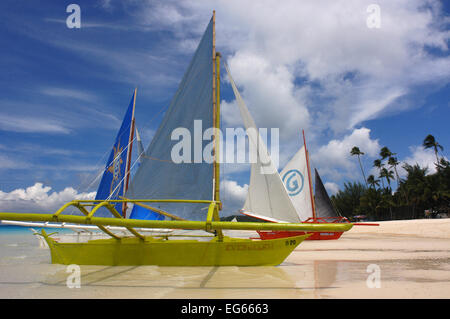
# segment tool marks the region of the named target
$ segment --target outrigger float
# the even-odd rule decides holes
[[[222,205],[220,193],[219,144],[218,136],[220,124],[220,55],[215,49],[215,12],[203,36],[192,60],[149,147],[139,155],[139,166],[128,187],[130,176],[130,157],[123,158],[121,154],[131,154],[131,143],[133,139],[135,92],[130,105],[118,136],[106,168],[95,200],[75,200],[66,204],[53,214],[0,213],[0,220],[38,222],[67,223],[97,227],[111,238],[92,240],[85,242],[60,242],[43,230],[39,233],[46,241],[50,249],[52,264],[102,265],[212,266],[245,266],[278,265],[310,234],[276,239],[258,240],[225,236],[223,230],[330,232],[344,232],[352,228],[353,224],[273,223],[235,222],[220,221],[219,215]],[[213,160],[200,163],[175,163],[172,158],[174,143],[172,136],[175,129],[181,127],[193,131],[197,120],[202,120],[203,127],[215,129],[211,139]],[[158,235],[148,236],[141,229],[166,229],[203,230],[205,235],[191,235],[202,239],[176,239],[191,236],[186,234],[180,235],[162,232]],[[278,208],[283,211],[289,198],[276,170],[272,173],[275,187],[271,189],[281,197]],[[112,227],[123,227],[130,235],[120,235],[112,231]],[[78,215],[66,211],[69,207],[78,209]],[[127,205],[133,205],[133,211],[128,215]],[[250,136],[251,142],[257,146],[257,138]],[[124,172],[122,163],[129,169]],[[246,120],[251,118],[246,110]]]

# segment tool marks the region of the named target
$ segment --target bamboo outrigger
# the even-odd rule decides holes
[[[100,201],[77,200],[66,204],[54,214],[40,214],[0,213],[0,220],[9,220],[47,222],[64,222],[97,226],[111,237],[111,239],[92,240],[85,243],[59,243],[53,239],[43,229],[41,233],[50,248],[52,263],[63,264],[98,265],[148,265],[171,266],[230,266],[279,265],[308,235],[262,241],[224,236],[222,230],[273,230],[296,231],[348,231],[353,224],[293,224],[271,223],[235,222],[219,221],[219,203],[212,201],[180,200],[122,200]],[[204,203],[209,205],[206,221],[170,220],[136,220],[123,218],[113,206],[120,202],[127,202],[131,203],[144,202]],[[141,235],[135,228],[165,228],[203,230],[216,233],[210,241],[188,240],[166,240],[170,235],[159,236],[161,237]],[[109,231],[105,226],[118,226],[127,228],[134,236],[130,237],[122,237]],[[95,212],[101,207],[106,207],[115,217],[111,218],[101,217],[95,217]],[[68,215],[62,214],[66,208],[71,206],[78,208],[85,216]],[[88,213],[86,206],[93,206],[92,210]]]

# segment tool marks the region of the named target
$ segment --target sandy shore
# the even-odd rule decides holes
[[[38,248],[38,242],[29,234],[34,254],[30,257],[23,247],[23,236],[18,244],[12,238],[7,246],[1,246],[0,298],[220,298],[407,298],[450,298],[450,219],[395,221],[381,222],[379,227],[367,226],[355,226],[338,240],[324,241],[305,241],[278,267],[164,267],[150,266],[126,267],[81,266],[81,288],[68,288],[66,284],[68,275],[65,266],[51,264],[48,250]],[[256,236],[245,231],[233,235]]]

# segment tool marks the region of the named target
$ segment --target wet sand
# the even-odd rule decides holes
[[[278,298],[450,298],[450,219],[381,222],[379,227],[365,226],[355,226],[338,240],[324,241],[305,241],[278,267],[167,267],[149,266],[127,267],[93,266],[81,266],[81,288],[68,288],[66,282],[69,275],[64,265],[51,265],[49,250],[38,248],[38,243],[31,233],[16,234],[5,239],[3,234],[0,249],[0,298],[220,298],[249,298],[253,299]],[[232,236],[256,236],[248,232],[231,232]]]

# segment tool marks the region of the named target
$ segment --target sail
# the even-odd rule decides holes
[[[104,170],[104,172],[96,194],[96,200],[104,200],[108,199],[113,200],[122,199],[118,196],[123,196],[125,188],[126,179],[125,176],[127,167],[131,133],[133,129],[133,124],[136,90],[132,97],[117,136]],[[105,209],[101,209],[98,214],[100,216],[105,216],[110,217],[110,213]],[[122,203],[119,203],[114,206],[118,212],[122,215]]]
[[[159,213],[144,207],[134,204],[128,218],[132,219],[149,220],[164,220],[166,216],[159,214]],[[138,168],[141,162],[142,164],[142,156],[144,153],[144,149],[140,135],[137,126],[135,128],[137,148],[138,150],[138,161],[137,166]]]
[[[280,175],[288,193],[294,205],[299,218],[303,221],[313,216],[312,210],[311,197],[309,185],[309,173],[306,160],[305,147],[303,146],[291,159],[282,171]]]
[[[154,211],[141,206],[135,205],[134,205],[129,217],[130,219],[151,220],[165,220],[165,216]]]
[[[145,154],[144,153],[144,149],[140,135],[137,127],[135,128],[136,132],[136,138],[138,153],[139,163],[143,162],[142,161],[141,155]]]
[[[335,217],[339,216],[335,210],[331,201],[328,195],[324,186],[317,170],[315,168],[315,198],[316,212],[316,216],[320,218]]]
[[[225,63],[225,67],[235,95],[242,119],[246,128],[249,141],[250,149],[258,150],[255,155],[256,159],[251,165],[251,170],[250,181],[246,200],[242,212],[247,215],[271,221],[282,222],[301,222],[282,182],[277,170],[257,129],[256,125],[235,84],[227,65]]]
[[[126,198],[137,199],[166,199],[213,200],[213,163],[199,158],[198,150],[203,150],[211,141],[203,138],[203,133],[198,140],[199,124],[202,131],[213,127],[213,76],[215,48],[213,44],[214,34],[214,20],[211,19],[189,66],[165,114],[161,123],[145,153],[142,157],[142,161],[132,181],[126,194]],[[158,203],[158,208],[186,219],[195,220],[205,220],[207,212],[204,208],[205,204]],[[189,149],[182,149],[183,161],[172,159],[172,153],[183,141],[192,146],[193,152]],[[185,135],[176,135],[176,131],[186,133]],[[183,157],[187,155],[187,160]]]

